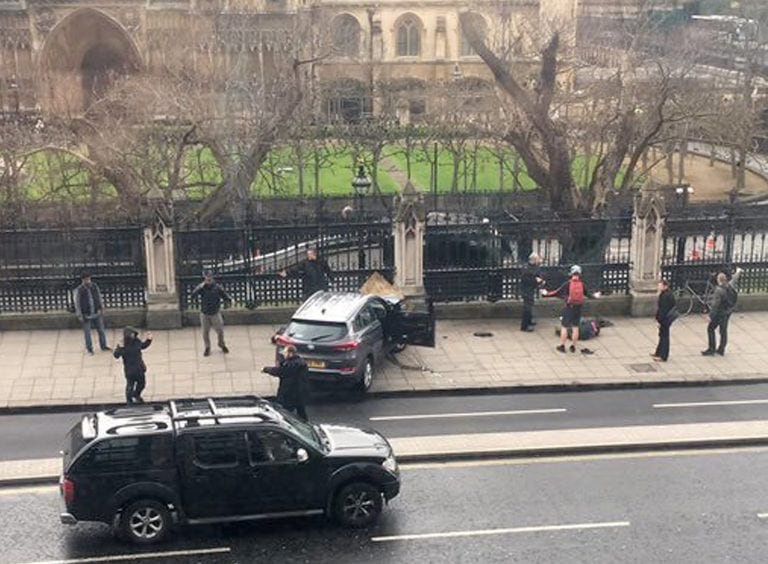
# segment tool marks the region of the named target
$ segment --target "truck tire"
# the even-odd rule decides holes
[[[171,523],[170,514],[165,504],[151,499],[143,499],[131,503],[122,511],[120,521],[120,533],[121,537],[136,544],[148,545],[158,543],[165,539],[169,531]]]
[[[344,527],[361,528],[372,525],[378,518],[382,510],[383,503],[381,491],[370,483],[364,482],[353,482],[342,487],[337,493],[334,500],[334,517]]]

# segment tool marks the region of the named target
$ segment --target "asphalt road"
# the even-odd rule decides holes
[[[403,493],[386,508],[380,523],[370,530],[344,531],[320,518],[230,526],[201,527],[184,530],[161,546],[147,551],[116,541],[103,525],[79,525],[71,529],[57,523],[58,500],[55,488],[0,489],[0,525],[4,542],[0,562],[17,564],[55,560],[134,556],[128,562],[217,563],[277,562],[282,563],[434,562],[617,563],[763,563],[768,542],[768,448],[721,451],[596,456],[592,457],[420,465],[403,468]],[[151,560],[141,553],[187,551],[180,555]],[[203,555],[200,550],[222,551]]]
[[[764,419],[768,412],[768,383],[737,386],[720,386],[557,393],[532,393],[489,395],[446,395],[372,399],[354,402],[343,396],[322,396],[308,409],[311,419],[322,422],[338,422],[373,427],[390,437],[553,429],[750,420]],[[51,414],[0,416],[0,460],[46,458],[57,457],[64,434],[81,417],[79,412]]]

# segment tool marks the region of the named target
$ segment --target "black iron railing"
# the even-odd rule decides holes
[[[142,229],[138,228],[109,228],[83,229],[24,230],[0,231],[0,312],[22,312],[74,310],[72,290],[80,283],[80,274],[89,270],[102,292],[107,308],[141,307],[145,305],[146,270],[144,261]]]

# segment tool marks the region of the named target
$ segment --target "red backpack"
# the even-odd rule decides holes
[[[585,301],[584,282],[578,278],[572,278],[569,282],[567,305],[583,305]]]

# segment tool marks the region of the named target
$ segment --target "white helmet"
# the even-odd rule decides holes
[[[573,265],[570,269],[570,275],[578,274],[581,275],[582,273],[582,268],[578,265]]]

